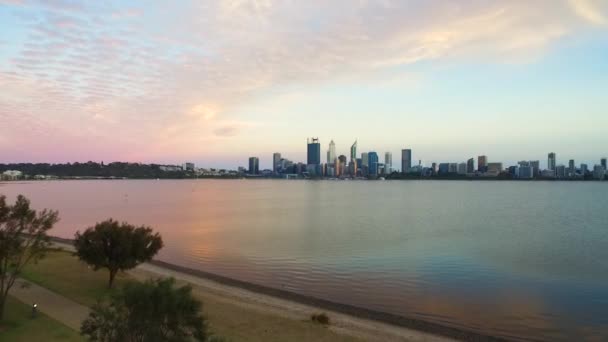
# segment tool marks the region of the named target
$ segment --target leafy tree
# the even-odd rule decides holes
[[[88,337],[91,341],[110,342],[118,341],[122,342],[189,341],[205,341],[208,336],[204,317],[200,314],[202,304],[193,298],[190,286],[174,288],[174,278],[151,280],[144,283],[129,283],[118,293],[113,295],[108,302],[95,305],[88,318],[82,323],[81,334]]]
[[[112,288],[115,277],[118,271],[122,271],[134,268],[139,264],[150,260],[163,246],[162,239],[158,233],[153,234],[152,229],[144,226],[136,227],[125,222],[121,223],[115,220],[109,219],[86,229],[84,233],[76,232],[74,244],[76,248],[76,255],[83,261],[94,267],[95,270],[106,268],[110,271],[108,288]]]
[[[30,201],[20,194],[14,205],[7,205],[5,196],[0,196],[0,321],[3,317],[4,307],[8,294],[22,270],[28,263],[37,261],[44,257],[46,249],[50,246],[50,242],[47,233],[58,220],[58,211],[45,210],[38,212],[30,208]]]

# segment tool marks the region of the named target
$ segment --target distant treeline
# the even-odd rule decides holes
[[[115,162],[107,164],[89,161],[85,163],[72,163],[60,164],[38,163],[28,163],[0,164],[0,173],[9,170],[17,170],[26,175],[32,176],[41,175],[52,175],[60,178],[79,177],[101,177],[108,178],[112,177],[123,178],[195,178],[196,176],[193,172],[180,170],[170,172],[161,170],[160,165],[156,164],[143,164],[137,163]]]

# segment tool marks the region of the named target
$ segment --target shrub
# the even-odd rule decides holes
[[[330,323],[330,319],[328,315],[324,313],[319,313],[321,314],[315,314],[311,315],[311,320],[312,322],[324,325],[329,325]]]

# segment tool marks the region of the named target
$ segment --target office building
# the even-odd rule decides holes
[[[607,158],[602,158],[601,161],[600,165],[606,170],[608,170],[607,162]]]
[[[412,153],[411,149],[402,149],[401,162],[401,171],[402,173],[406,173],[411,169],[412,165]]]
[[[370,152],[366,155],[368,155],[368,165],[369,175],[372,176],[378,176],[378,168],[379,160],[378,156],[376,152]]]
[[[593,178],[598,180],[602,180],[605,178],[606,170],[601,164],[599,165],[595,165],[594,167],[593,174]]]
[[[588,171],[588,165],[583,163],[582,163],[580,167],[580,172],[583,178],[585,177]]]
[[[483,155],[482,156],[478,156],[478,171],[482,173],[487,172],[488,170],[488,163],[487,156]]]
[[[568,175],[570,177],[574,177],[576,173],[576,169],[575,162],[572,158],[571,160],[569,160]]]
[[[320,165],[321,163],[321,152],[320,143],[318,138],[310,138],[307,142],[307,165]]]
[[[548,170],[552,170],[555,171],[556,169],[556,154],[552,152],[548,154]]]
[[[254,175],[258,175],[259,173],[259,158],[255,157],[250,157],[249,160],[249,174]]]
[[[503,166],[502,163],[492,162],[494,163],[487,163],[487,166],[485,167],[488,173],[494,174],[496,175],[500,174],[503,170]]]
[[[566,178],[566,167],[563,165],[557,165],[555,171],[556,178],[557,178],[561,179]]]
[[[333,140],[331,140],[329,146],[329,148],[327,152],[327,164],[333,164],[335,160],[336,156],[335,144]]]
[[[350,160],[352,161],[356,161],[357,157],[357,140],[355,140],[355,142],[351,145],[350,152]]]
[[[534,176],[534,167],[530,165],[530,163],[525,164],[527,165],[520,165],[518,168],[518,172],[517,174],[518,178],[523,179],[532,179]]]
[[[369,163],[368,156],[369,154],[366,152],[365,152],[361,154],[361,166],[364,167],[369,167]]]
[[[195,167],[195,164],[190,162],[186,162],[185,164],[184,162],[183,169],[186,171],[194,171]]]
[[[459,163],[458,165],[457,172],[458,174],[463,175],[467,174],[467,163]]]
[[[437,173],[441,175],[445,175],[449,173],[449,163],[439,163],[438,166]]]
[[[474,158],[470,158],[467,162],[467,173],[469,174],[473,174],[475,171],[475,163]]]
[[[281,154],[277,152],[278,153],[273,153],[273,172],[274,174],[278,174],[281,164],[281,159],[282,161]]]
[[[533,169],[533,177],[536,178],[540,175],[540,161],[538,160],[533,160],[535,161],[530,161],[529,164]]]
[[[392,153],[390,152],[385,152],[384,164],[385,166],[385,174],[390,174],[392,171]]]

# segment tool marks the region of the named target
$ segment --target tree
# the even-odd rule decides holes
[[[109,219],[86,229],[84,233],[76,232],[74,244],[76,249],[76,254],[81,260],[94,267],[95,271],[106,267],[109,271],[109,282],[108,287],[112,288],[117,272],[134,268],[139,264],[150,260],[163,246],[162,239],[158,233],[153,234],[152,229],[144,226],[136,227],[125,222],[121,223],[111,219]]]
[[[22,270],[28,263],[37,261],[43,258],[50,243],[47,233],[58,220],[58,212],[45,209],[39,213],[30,208],[30,200],[19,194],[14,205],[7,205],[5,196],[0,196],[0,321],[3,317],[5,303],[9,292]]]
[[[173,278],[165,279],[149,280],[144,283],[127,283],[120,293],[112,295],[109,302],[96,304],[88,317],[81,325],[81,334],[88,337],[92,341],[106,342],[115,341],[125,342],[182,341],[205,341],[208,336],[204,317],[200,314],[202,304],[193,298],[190,286],[175,288]]]

